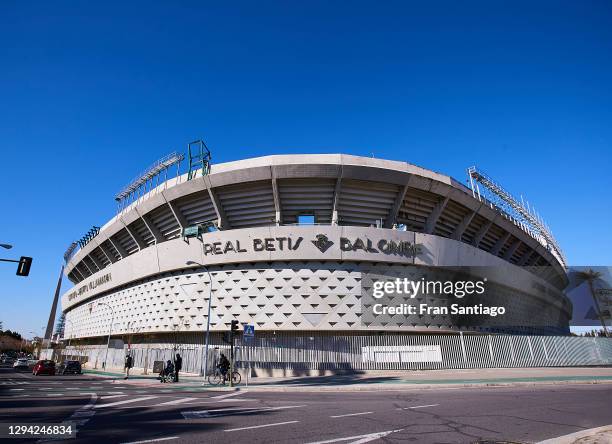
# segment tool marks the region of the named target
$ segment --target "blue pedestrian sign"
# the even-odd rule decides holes
[[[254,325],[244,324],[243,337],[254,338],[255,334],[255,329]]]

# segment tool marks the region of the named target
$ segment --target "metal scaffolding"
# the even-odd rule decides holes
[[[210,167],[211,155],[210,151],[203,140],[200,139],[189,143],[187,147],[189,159],[189,166],[188,181],[196,177],[198,171],[201,170],[202,177],[206,175],[210,172]]]
[[[473,166],[467,169],[468,176],[473,196],[481,201],[485,200],[491,207],[496,209],[545,247],[561,263],[563,267],[567,266],[565,257],[561,249],[548,226],[541,217],[529,203],[524,203],[521,196],[521,203],[499,184],[475,166]],[[483,186],[482,192],[479,183]]]

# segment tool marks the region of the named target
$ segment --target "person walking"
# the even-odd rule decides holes
[[[174,372],[175,370],[174,377],[174,382],[179,382],[179,372],[182,368],[182,358],[179,353],[177,353],[174,362]]]
[[[133,360],[130,354],[128,353],[125,358],[125,362],[124,367],[125,375],[124,379],[128,379],[130,370],[132,368],[133,364]]]

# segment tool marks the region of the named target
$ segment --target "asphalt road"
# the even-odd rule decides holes
[[[0,423],[58,423],[69,420],[77,424],[77,439],[68,442],[123,443],[128,442],[209,443],[343,443],[354,442],[473,443],[479,440],[533,442],[585,429],[612,424],[612,384],[542,386],[538,387],[490,387],[408,391],[328,392],[257,392],[248,390],[235,392],[202,390],[196,386],[187,388],[159,383],[132,384],[89,376],[33,376],[29,373],[19,373],[0,367]],[[27,442],[22,439],[9,442]]]

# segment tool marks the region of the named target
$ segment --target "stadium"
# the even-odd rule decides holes
[[[63,353],[80,356],[92,367],[120,367],[128,350],[134,356],[136,367],[151,368],[154,361],[166,359],[177,349],[183,354],[188,372],[203,373],[205,333],[209,328],[210,362],[224,346],[223,333],[229,330],[232,319],[255,328],[255,338],[238,338],[237,364],[268,372],[305,372],[350,369],[561,365],[569,359],[595,363],[596,352],[566,336],[573,308],[563,292],[567,282],[563,254],[542,219],[526,204],[519,203],[480,170],[471,167],[465,185],[450,177],[404,162],[344,155],[274,155],[211,165],[208,149],[200,141],[189,145],[188,157],[175,153],[157,162],[117,195],[117,214],[103,226],[94,228],[66,252],[65,276],[75,285],[60,298],[66,321],[63,338],[71,344]],[[390,277],[452,275],[457,267],[469,267],[475,278],[482,278],[482,270],[497,270],[486,302],[507,307],[504,325],[480,323],[459,324],[452,315],[430,314],[380,320],[365,315],[364,284],[373,275]],[[188,164],[188,171],[180,172],[181,160]],[[519,330],[526,326],[545,327],[539,330]]]

